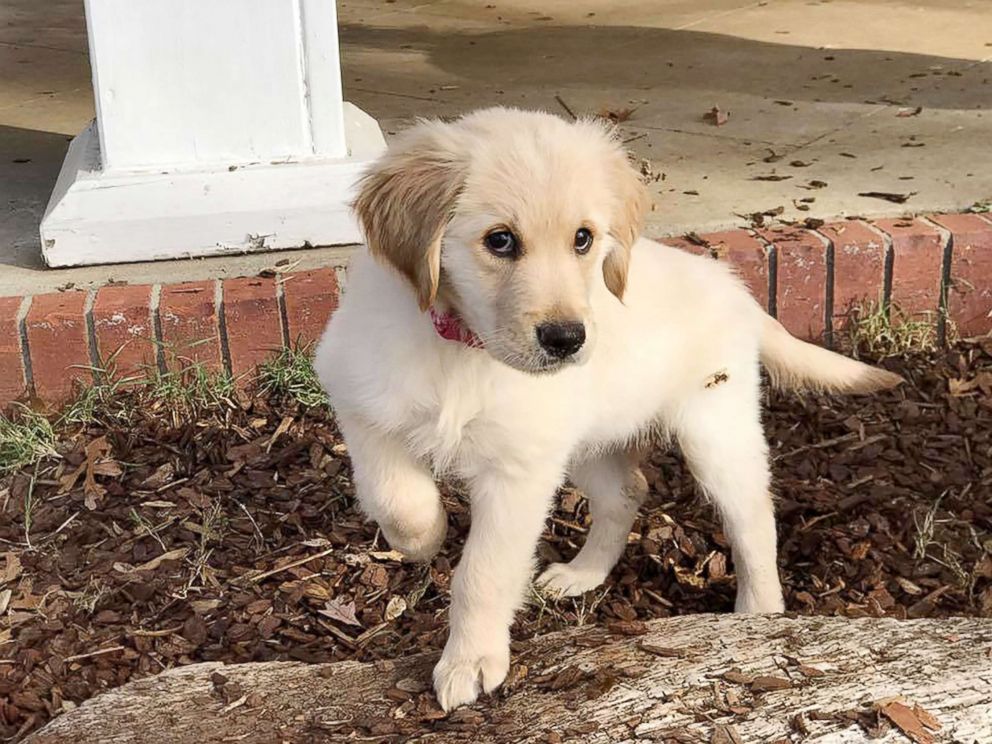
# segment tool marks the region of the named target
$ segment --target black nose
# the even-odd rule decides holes
[[[571,321],[569,322],[548,322],[537,326],[536,333],[541,347],[550,355],[559,358],[565,358],[577,352],[585,342],[586,336],[584,324],[580,322]]]

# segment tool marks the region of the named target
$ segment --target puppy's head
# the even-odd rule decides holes
[[[412,284],[422,310],[439,303],[456,312],[492,356],[517,369],[533,373],[553,371],[565,365],[586,360],[595,341],[596,326],[589,299],[602,283],[618,298],[623,298],[631,247],[641,231],[648,195],[620,144],[602,124],[592,121],[569,123],[549,114],[497,108],[482,110],[451,123],[422,122],[401,136],[361,181],[355,206],[372,254],[396,268]]]

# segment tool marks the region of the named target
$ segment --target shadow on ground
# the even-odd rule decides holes
[[[11,243],[0,250],[0,266],[43,267],[37,229],[58,176],[71,137],[63,134],[4,126],[0,126],[0,236],[9,237]]]
[[[565,87],[579,84],[587,88],[669,91],[688,89],[772,97],[792,100],[843,103],[902,103],[942,109],[971,109],[992,106],[992,63],[928,55],[858,49],[824,49],[764,42],[707,32],[623,26],[545,26],[476,33],[436,31],[427,26],[390,28],[365,24],[343,24],[340,29],[343,44],[389,51],[408,49],[424,52],[436,67],[469,81],[491,82],[510,87],[516,85]],[[975,67],[984,85],[932,86],[934,77],[961,75],[961,70]]]

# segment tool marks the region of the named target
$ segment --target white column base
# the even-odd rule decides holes
[[[53,267],[156,260],[355,243],[362,237],[348,206],[356,180],[367,164],[385,149],[384,139],[376,121],[353,105],[344,103],[345,134],[349,157],[340,159],[320,159],[240,165],[222,169],[178,168],[159,171],[103,171],[95,122],[72,141],[40,228],[44,262]]]

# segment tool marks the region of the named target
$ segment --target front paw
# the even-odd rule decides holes
[[[784,602],[781,588],[768,588],[763,591],[754,591],[747,588],[739,589],[735,604],[735,613],[742,614],[775,614],[784,612]]]
[[[544,594],[551,597],[566,597],[577,596],[597,587],[607,578],[602,570],[574,566],[574,563],[553,563],[541,574],[535,583]]]
[[[438,553],[445,538],[447,530],[447,517],[444,507],[438,502],[438,510],[426,523],[381,524],[383,534],[391,548],[401,553],[407,560],[415,562],[428,562]]]
[[[488,694],[498,687],[506,677],[510,664],[509,643],[503,644],[501,648],[488,649],[484,652],[464,649],[453,650],[453,644],[449,641],[433,673],[435,693],[443,710],[447,712],[460,706],[474,702],[482,690]]]

